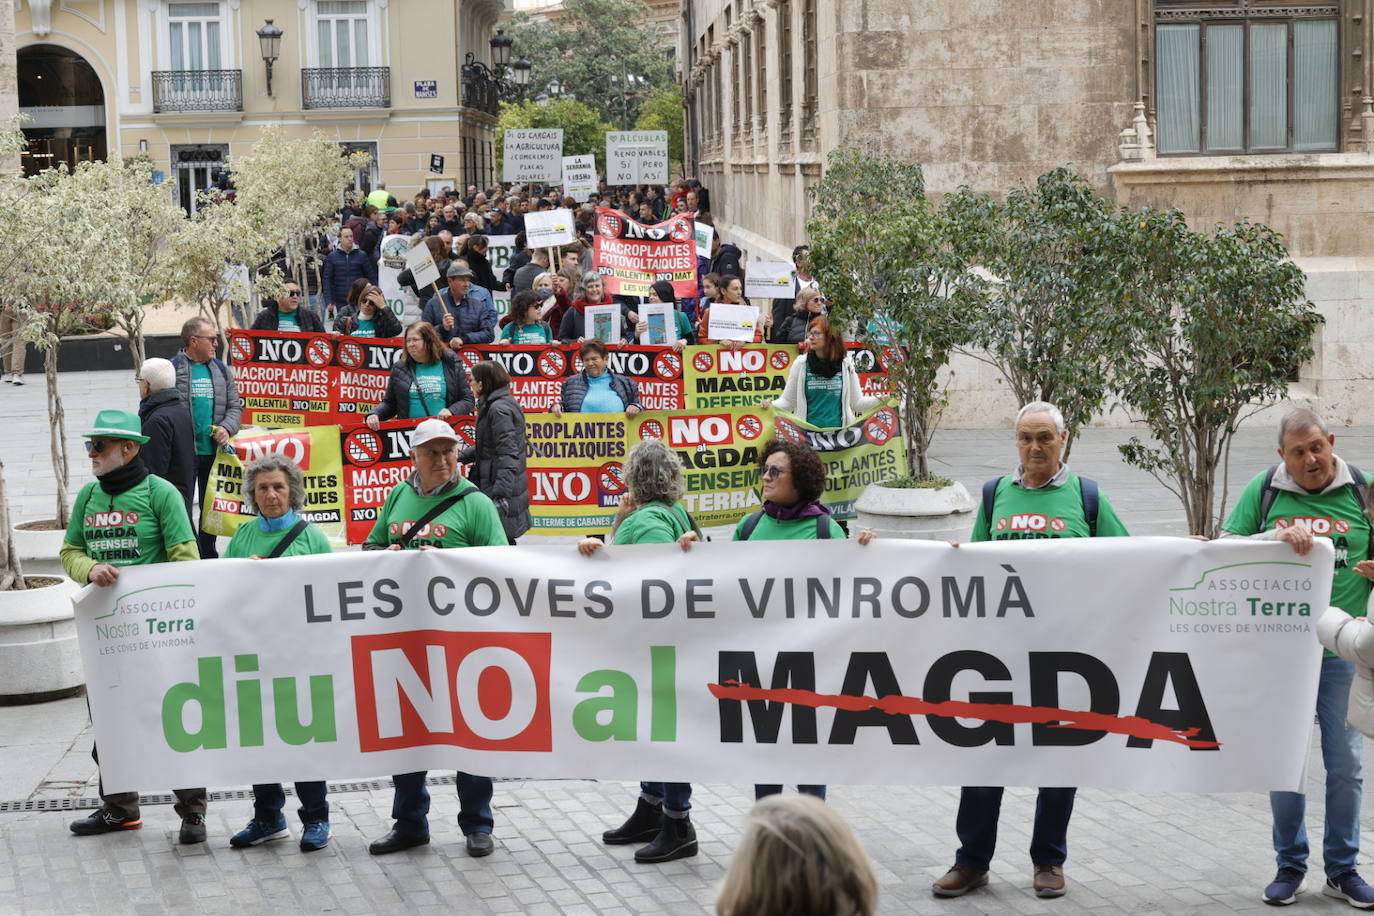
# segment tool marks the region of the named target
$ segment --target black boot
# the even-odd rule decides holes
[[[618,828],[603,832],[603,842],[609,845],[622,845],[647,841],[652,839],[658,834],[663,817],[660,805],[647,802],[644,798],[640,796],[635,810],[624,824]]]
[[[634,856],[636,863],[660,863],[697,855],[698,847],[695,831],[688,816],[677,818],[665,815],[662,820],[662,826],[655,838],[646,846],[636,851]]]

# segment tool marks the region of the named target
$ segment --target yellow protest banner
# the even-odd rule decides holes
[[[217,451],[207,490],[212,495],[203,511],[203,529],[219,536],[231,536],[240,524],[253,518],[242,504],[245,467],[257,458],[278,454],[295,462],[304,473],[305,504],[298,514],[320,527],[334,545],[346,544],[344,526],[344,498],[341,476],[340,430],[338,426],[313,426],[289,430],[264,430],[253,428],[243,431],[230,440],[229,448]]]

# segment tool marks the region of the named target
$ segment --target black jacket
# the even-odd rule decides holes
[[[723,277],[731,275],[743,278],[743,271],[741,265],[741,253],[738,247],[729,243],[724,243],[720,247],[715,257],[711,259],[708,272],[713,272]]]
[[[473,283],[488,290],[502,290],[505,286],[499,285],[493,271],[490,261],[486,255],[470,249],[458,256],[466,261],[473,272]]]
[[[264,307],[255,318],[252,325],[252,330],[279,330],[278,307],[273,303]],[[322,333],[324,329],[318,315],[308,308],[298,308],[295,313],[300,332]]]
[[[495,502],[508,538],[514,539],[531,528],[529,485],[526,468],[527,445],[524,412],[507,387],[501,387],[484,398],[477,414],[475,445],[459,454],[459,462],[474,465],[469,480]]]
[[[191,409],[175,387],[154,392],[140,402],[138,411],[144,434],[150,439],[140,447],[139,455],[150,472],[172,483],[184,497],[189,518],[196,485],[196,446]]]
[[[369,413],[384,421],[395,418],[409,419],[410,389],[415,383],[415,372],[409,358],[400,358],[393,366],[383,401]],[[473,413],[474,399],[466,378],[466,374],[457,355],[446,348],[441,355],[447,391],[447,408],[454,416],[464,416]]]
[[[400,320],[389,307],[376,310],[373,318],[376,338],[389,338],[402,336],[403,332]],[[339,309],[335,317],[334,330],[341,334],[350,335],[354,333],[359,319],[359,309],[357,305],[350,305]]]

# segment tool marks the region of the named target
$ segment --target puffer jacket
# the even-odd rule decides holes
[[[507,387],[503,386],[484,397],[477,414],[475,445],[464,450],[459,456],[459,462],[474,465],[469,479],[495,503],[508,539],[514,539],[531,528],[530,497],[526,465],[527,445],[524,412]]]
[[[1346,717],[1348,723],[1366,736],[1374,737],[1374,624],[1366,618],[1355,618],[1343,609],[1331,606],[1319,617],[1316,624],[1317,636],[1322,646],[1356,666],[1355,676],[1350,687]]]
[[[585,370],[563,380],[560,398],[562,410],[569,413],[580,412],[590,384]],[[642,408],[636,383],[631,378],[607,370],[611,377],[610,382],[611,390],[620,397],[626,408],[632,405]]]

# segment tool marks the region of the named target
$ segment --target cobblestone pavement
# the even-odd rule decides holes
[[[177,818],[167,803],[148,804],[142,831],[98,838],[74,838],[65,824],[98,802],[84,700],[75,698],[35,706],[0,708],[0,914],[315,913],[708,914],[753,797],[749,786],[697,786],[692,814],[702,846],[698,857],[661,866],[635,865],[631,847],[604,847],[599,838],[634,806],[635,786],[583,781],[500,781],[495,797],[497,852],[485,860],[467,858],[456,823],[457,801],[451,785],[433,787],[432,845],[381,859],[368,856],[365,844],[388,829],[391,791],[386,783],[344,785],[331,794],[333,839],[326,851],[305,855],[290,840],[246,851],[229,849],[227,838],[246,823],[252,807],[242,787],[223,787],[210,804],[208,843],[190,847],[176,844]],[[1267,799],[1256,794],[1206,795],[1081,791],[1070,833],[1069,894],[1060,900],[1040,900],[1030,893],[1029,834],[1035,791],[1012,788],[1003,807],[1001,847],[989,887],[957,900],[936,900],[928,887],[953,861],[956,787],[834,786],[829,799],[855,829],[874,861],[881,886],[881,913],[1211,913],[1265,909],[1258,894],[1273,872]],[[1,450],[16,520],[52,515],[53,491],[41,377],[29,376],[26,387],[0,386]],[[1100,482],[1133,533],[1183,533],[1180,504],[1151,477],[1121,465],[1114,448],[1130,434],[1116,430],[1088,430],[1074,451],[1072,465]],[[78,451],[80,435],[99,408],[137,403],[130,372],[63,374],[68,436],[76,458],[71,493],[90,475]],[[933,448],[937,467],[971,488],[1013,463],[1010,436],[1005,431],[941,430]],[[1273,458],[1271,423],[1245,430],[1235,446],[1230,493]],[[1370,429],[1338,430],[1338,450],[1365,467],[1374,467]],[[1299,905],[1305,911],[1344,912],[1346,904],[1320,896],[1316,877]],[[1321,790],[1318,778],[1310,796],[1309,823],[1320,836]],[[1367,853],[1360,866],[1374,878]]]

